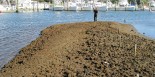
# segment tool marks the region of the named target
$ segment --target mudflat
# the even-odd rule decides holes
[[[151,77],[155,76],[155,41],[144,37],[135,30],[133,26],[114,22],[82,22],[80,23],[59,24],[47,28],[41,32],[40,37],[33,41],[27,46],[21,49],[19,53],[16,57],[3,67],[0,71],[0,77],[133,77],[137,76],[141,77]]]

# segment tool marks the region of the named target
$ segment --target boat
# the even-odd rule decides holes
[[[89,11],[93,10],[93,8],[91,4],[89,3],[85,3],[83,4],[82,5],[82,10],[85,11]]]
[[[127,0],[119,0],[117,7],[116,5],[116,10],[119,11],[125,11],[126,10],[126,6],[128,6],[129,5]]]
[[[149,1],[149,6],[151,11],[155,11],[155,1],[154,0],[150,0],[152,1]]]
[[[64,5],[65,10],[70,11],[75,11],[79,8],[78,7],[75,2],[65,2]]]
[[[144,10],[149,11],[149,6],[145,6],[144,4]]]
[[[127,11],[134,11],[136,9],[135,6],[128,6],[124,9]]]
[[[8,1],[2,0],[0,6],[0,12],[11,12],[11,5],[9,0]]]
[[[6,8],[4,6],[0,5],[0,12],[2,12],[6,11]]]
[[[7,12],[13,12],[11,10],[11,6],[5,5],[0,5],[0,12],[4,12],[2,13]]]
[[[96,6],[98,10],[101,11],[107,11],[108,9],[108,8],[106,4],[107,3],[95,2],[94,4],[95,8]]]
[[[68,9],[70,11],[76,11],[77,9],[76,3],[71,2],[67,3],[69,4]]]
[[[115,11],[116,9],[116,4],[114,4],[109,0],[107,0],[107,6],[108,10]]]
[[[129,4],[127,0],[119,0],[118,5],[114,8],[116,8],[116,11],[135,11],[136,10],[136,6],[134,5]]]
[[[116,6],[115,9],[117,11],[125,11],[125,7],[120,6]]]
[[[64,9],[64,7],[62,1],[58,0],[55,0],[54,3],[53,7],[52,7],[54,11],[63,11]]]
[[[107,10],[111,10],[110,9],[112,10],[113,6],[114,7],[116,6],[109,0],[107,0],[106,3]]]
[[[129,2],[131,3],[127,6],[126,7],[126,11],[136,11],[134,10],[138,9],[137,2],[136,1],[133,3]]]
[[[64,6],[60,5],[55,5],[53,8],[54,11],[63,11],[64,10]]]
[[[124,10],[129,11],[135,11],[136,9],[137,7],[138,9],[137,5],[132,5],[130,4],[124,8],[126,9]]]

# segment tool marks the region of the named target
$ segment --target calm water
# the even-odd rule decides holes
[[[18,52],[21,48],[29,44],[31,41],[36,39],[39,35],[40,31],[53,24],[73,22],[78,22],[93,21],[93,12],[89,11],[74,12],[72,11],[69,12],[65,11],[58,12],[48,11],[42,11],[44,12],[25,13],[8,13],[4,14],[0,13],[0,67],[1,67],[14,57]],[[127,21],[125,22],[131,24],[141,33],[145,33],[145,35],[150,37],[155,38],[155,12],[141,11],[132,12],[120,11],[116,12],[114,11],[110,11],[108,12],[99,12],[98,19],[100,21],[114,21],[121,22],[123,23],[125,19]]]

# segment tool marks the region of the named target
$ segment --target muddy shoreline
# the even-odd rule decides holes
[[[49,27],[42,31],[40,37],[39,37],[26,47],[22,48],[15,58],[3,67],[0,71],[0,77],[11,77],[9,76],[16,77],[49,77],[53,76],[58,77],[100,77],[131,77],[138,76],[149,77],[153,77],[155,70],[155,41],[147,38],[138,33],[133,27],[134,26],[113,22],[81,22],[83,23],[78,23],[60,24]]]

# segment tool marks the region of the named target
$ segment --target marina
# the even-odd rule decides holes
[[[130,2],[127,0],[120,0],[113,2],[109,0],[54,0],[46,2],[41,2],[30,0],[17,0],[13,2],[12,2],[9,0],[2,0],[0,6],[0,12],[10,13],[15,12],[33,12],[43,10],[61,11],[92,11],[95,6],[98,10],[103,11],[142,11],[146,10],[153,11],[155,10],[155,1],[153,0],[149,0],[146,4],[146,1],[144,5],[144,2],[140,1],[139,4],[137,2],[139,1],[137,0]]]

